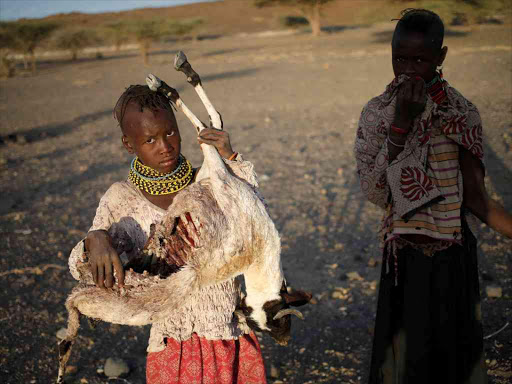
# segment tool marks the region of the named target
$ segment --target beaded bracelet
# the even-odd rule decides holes
[[[405,146],[405,144],[402,145],[394,143],[390,138],[389,135],[387,138],[388,142],[392,144],[394,146],[400,148],[404,148]]]
[[[400,134],[407,134],[408,132],[409,131],[402,128],[400,128],[394,125],[391,125],[391,127],[392,131],[393,131]]]
[[[233,161],[238,155],[237,151],[236,153],[235,151],[228,159],[229,161]]]

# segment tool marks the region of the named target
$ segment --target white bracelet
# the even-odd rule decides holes
[[[404,148],[405,146],[405,144],[401,145],[395,143],[391,140],[389,136],[387,138],[388,142],[392,144],[394,146],[400,148]]]

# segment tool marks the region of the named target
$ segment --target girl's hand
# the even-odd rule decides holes
[[[112,240],[107,231],[99,230],[89,232],[86,238],[85,243],[86,250],[88,251],[89,262],[94,281],[97,286],[101,288],[111,288],[114,284],[114,278],[113,271],[115,270],[118,280],[119,287],[124,286],[124,272],[121,260],[112,245]]]
[[[232,149],[230,141],[229,134],[225,131],[212,128],[207,128],[200,132],[198,138],[198,142],[207,144],[212,145],[216,148],[220,155],[224,158],[229,158],[234,152]]]
[[[426,85],[422,78],[416,77],[417,78],[407,80],[401,84],[398,91],[396,109],[394,123],[397,127],[409,130],[412,122],[425,108],[427,98],[426,95]]]
[[[465,148],[459,146],[459,160],[463,181],[463,203],[475,216],[495,230],[505,236],[512,239],[512,214],[508,213],[499,203],[490,198],[486,190],[484,179],[485,173],[484,169],[480,161]]]

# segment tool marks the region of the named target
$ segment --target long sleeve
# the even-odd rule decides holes
[[[379,119],[375,111],[377,100],[373,98],[364,108],[361,114],[358,127],[354,151],[356,159],[358,177],[359,175],[361,189],[369,201],[385,209],[389,200],[390,189],[386,177],[386,170],[388,166],[387,128],[388,124]]]

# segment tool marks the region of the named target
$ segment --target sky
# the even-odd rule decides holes
[[[92,13],[113,12],[138,8],[155,7],[165,7],[174,6],[204,1],[214,1],[212,0],[0,0],[0,20],[15,20],[21,18],[39,18],[59,13],[69,13],[75,11],[85,13]]]

